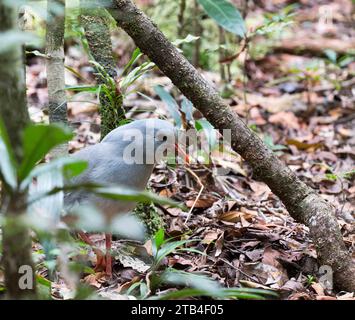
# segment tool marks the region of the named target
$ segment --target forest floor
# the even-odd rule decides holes
[[[294,38],[285,40],[259,60],[246,59],[245,72],[248,79],[247,83],[237,80],[231,82],[232,92],[226,99],[236,113],[246,120],[250,126],[302,180],[319,192],[322,197],[334,205],[345,243],[350,251],[354,252],[355,240],[354,210],[355,206],[354,166],[355,150],[354,83],[355,61],[341,64],[343,53],[341,47],[354,40],[354,30],[348,27],[351,14],[351,2],[344,1],[345,6],[331,2],[334,22],[325,29],[321,28],[318,19],[319,6],[314,2],[306,1],[299,11],[298,22],[293,28]],[[213,158],[214,164],[170,167],[162,163],[156,167],[149,186],[157,193],[185,203],[188,208],[193,207],[191,216],[179,209],[157,207],[166,224],[165,230],[167,235],[176,239],[200,239],[188,245],[205,253],[179,252],[170,254],[163,264],[189,272],[197,272],[211,277],[227,287],[238,286],[275,289],[284,299],[354,299],[353,294],[343,292],[337,293],[324,290],[318,282],[316,252],[306,227],[295,222],[279,200],[264,183],[255,180],[247,164],[237,155],[233,155],[232,160]],[[135,257],[128,261],[115,253],[114,280],[108,283],[101,273],[82,275],[82,281],[93,287],[101,296],[111,299],[120,299],[124,290],[145,278],[144,258]],[[70,144],[70,153],[99,141],[99,123],[97,97],[84,92],[68,104],[70,121],[75,129],[76,137]],[[158,84],[175,93],[178,101],[180,97],[168,79],[158,72],[151,72],[136,84],[136,89],[150,98],[146,99],[138,94],[131,94],[125,101],[128,116],[133,119],[152,117],[157,114],[171,118],[165,105],[154,92],[153,87]],[[27,80],[30,115],[34,121],[47,121],[46,108],[48,102],[44,58],[33,57],[28,60]],[[67,85],[72,86],[94,83],[93,69],[79,43],[74,43],[66,47],[66,65],[80,74],[80,78],[68,70],[66,76]],[[66,282],[59,280],[53,284],[52,295],[57,298],[65,298],[69,291]],[[115,53],[121,57],[120,67],[130,56],[120,42],[120,38],[114,35]],[[216,163],[232,170],[225,176],[215,176],[212,170]],[[219,88],[223,86],[217,73],[200,71]],[[312,42],[321,45],[321,50],[309,52],[300,49],[302,45]],[[91,235],[93,241],[99,246],[105,245],[103,235]],[[290,48],[287,44],[298,42],[298,48]],[[202,184],[204,188],[197,202],[195,201]],[[118,248],[123,241],[114,241],[114,248]],[[337,39],[336,48],[329,43],[333,39]],[[149,256],[149,243],[143,247]],[[326,48],[333,49],[324,54]],[[196,119],[201,116],[195,112]]]

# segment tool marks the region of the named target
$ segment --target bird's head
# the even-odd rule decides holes
[[[152,164],[156,163],[166,157],[175,155],[175,150],[177,142],[177,138],[178,130],[169,122],[165,120],[155,119],[146,119],[134,121],[126,125],[121,126],[108,134],[102,141],[103,143],[108,142],[116,144],[122,152],[123,158],[129,163]]]

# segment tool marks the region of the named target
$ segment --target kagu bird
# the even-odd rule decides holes
[[[113,185],[117,185],[139,191],[143,191],[147,185],[155,164],[160,161],[166,152],[174,152],[174,148],[177,134],[176,128],[167,121],[155,119],[147,119],[143,120],[138,120],[122,126],[110,132],[100,143],[83,149],[72,156],[88,162],[88,167],[86,171],[69,181],[74,184],[78,184],[93,183],[106,186]],[[103,198],[85,191],[71,191],[64,194],[64,206],[68,208],[78,205],[90,204],[99,209],[104,215],[108,223],[117,215],[128,213],[132,211],[136,204],[133,202],[112,200]],[[111,244],[111,235],[106,233],[106,257],[98,254],[100,252],[95,251],[98,257],[97,265],[105,266],[107,275],[111,276],[112,272],[112,265],[110,252]],[[89,239],[83,232],[79,233],[83,240],[91,244]]]

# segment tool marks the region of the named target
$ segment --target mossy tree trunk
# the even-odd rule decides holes
[[[165,73],[187,98],[191,100],[195,107],[200,110],[215,128],[231,130],[232,146],[251,166],[255,177],[266,183],[270,188],[283,202],[293,218],[309,227],[311,236],[315,245],[320,263],[331,267],[334,274],[334,281],[337,287],[349,291],[355,291],[355,267],[343,241],[339,227],[331,205],[324,200],[313,190],[304,183],[270,150],[266,146],[260,138],[249,129],[242,119],[237,116],[223,100],[218,93],[197,71],[146,15],[133,4],[131,0],[112,0],[108,8],[120,27],[124,29],[131,37],[139,48]]]
[[[91,54],[95,61],[100,64],[108,75],[113,79],[117,78],[116,64],[113,58],[111,37],[107,14],[106,10],[102,8],[97,8],[96,1],[92,0],[80,0],[80,22],[85,32],[85,36],[88,42]],[[125,118],[125,113],[123,107],[123,97],[117,84],[115,89],[108,87],[110,98],[106,92],[101,92],[100,97],[101,134],[101,140],[111,131],[119,126],[121,121]],[[98,83],[102,85],[108,85],[108,81],[100,74],[99,70],[97,70],[96,78]]]
[[[5,219],[2,226],[3,232],[3,257],[2,261],[5,269],[5,275],[6,297],[10,299],[22,299],[33,298],[36,296],[35,273],[31,255],[32,243],[28,228],[23,222],[24,213],[23,206],[27,198],[27,191],[21,192],[9,192],[9,190],[2,190],[2,198],[1,211],[5,214]],[[21,43],[19,43],[0,51],[0,116],[3,120],[10,138],[11,144],[14,150],[16,160],[20,162],[22,158],[22,135],[24,127],[29,123],[29,117],[26,102],[26,89],[25,82],[23,49]],[[0,33],[18,31],[17,26],[17,8],[14,3],[0,1]]]
[[[46,51],[47,59],[46,63],[49,106],[49,119],[50,123],[62,123],[67,124],[67,107],[65,87],[64,46],[65,14],[65,0],[47,0],[47,7],[46,38]],[[59,155],[67,153],[67,144],[63,144],[52,151],[53,156]]]

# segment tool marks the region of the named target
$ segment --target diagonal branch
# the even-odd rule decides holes
[[[111,13],[120,27],[124,29],[132,38],[140,49],[165,73],[187,98],[191,100],[196,108],[200,110],[216,129],[230,129],[232,139],[231,143],[234,150],[240,154],[251,166],[256,177],[267,184],[270,188],[283,202],[294,219],[308,226],[317,251],[320,263],[331,267],[334,274],[335,283],[339,288],[349,291],[355,291],[355,267],[344,244],[340,230],[331,205],[323,200],[318,194],[304,183],[267,148],[260,138],[253,133],[247,126],[230,108],[223,100],[212,85],[208,83],[164,35],[150,19],[129,0],[115,0],[107,2],[107,8]]]

